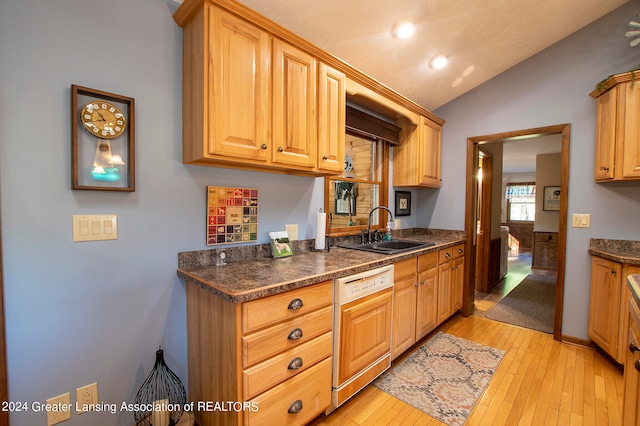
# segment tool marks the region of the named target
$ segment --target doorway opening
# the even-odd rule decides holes
[[[466,285],[463,297],[463,315],[470,316],[474,310],[477,264],[486,261],[491,247],[487,245],[487,234],[490,230],[491,224],[487,211],[491,211],[491,207],[479,202],[480,188],[485,194],[488,190],[487,185],[483,187],[478,178],[480,158],[483,164],[491,162],[491,155],[481,154],[481,147],[490,142],[510,141],[515,140],[525,143],[536,143],[529,139],[550,135],[561,135],[561,165],[560,178],[557,244],[557,265],[553,332],[555,340],[561,340],[565,266],[568,198],[569,157],[570,135],[570,123],[550,126],[488,135],[471,137],[467,139],[466,197],[465,204],[465,230],[468,237],[466,245],[466,251],[469,255],[465,257],[465,281]],[[500,264],[493,264],[479,269],[486,274],[500,268]],[[482,170],[482,181],[487,176],[484,164]],[[485,225],[479,225],[479,221],[484,217]],[[492,256],[493,260],[500,257]]]

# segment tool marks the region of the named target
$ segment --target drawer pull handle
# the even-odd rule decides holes
[[[302,409],[303,408],[303,404],[301,400],[297,400],[293,402],[289,408],[288,411],[289,414],[295,414],[299,413]]]
[[[636,360],[634,363],[634,366],[636,370],[640,372],[640,360]]]
[[[300,328],[296,328],[290,332],[288,336],[288,339],[291,340],[297,340],[303,337],[303,332]]]
[[[302,358],[298,357],[296,357],[289,363],[288,368],[290,370],[296,370],[302,367],[303,366],[303,362]]]
[[[631,353],[633,353],[637,351],[640,351],[640,347],[638,347],[635,343],[631,342],[629,345],[629,349]]]
[[[291,310],[298,310],[303,307],[303,302],[301,299],[297,298],[292,300],[291,300],[288,306],[288,309]]]

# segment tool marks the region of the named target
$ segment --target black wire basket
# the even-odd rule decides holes
[[[155,366],[138,391],[135,400],[135,405],[141,409],[134,412],[134,416],[137,426],[175,426],[182,416],[186,402],[186,391],[181,381],[171,370],[165,363],[162,349],[156,350],[156,359]]]

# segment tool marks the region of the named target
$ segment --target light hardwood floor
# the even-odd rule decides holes
[[[436,330],[504,350],[506,354],[480,399],[464,425],[596,425],[621,425],[623,384],[622,373],[609,361],[594,349],[555,341],[552,335],[486,319],[481,315],[464,318],[457,315]],[[316,419],[315,425],[445,425],[437,420],[370,385],[326,418]],[[484,298],[482,309],[487,310],[500,297]]]

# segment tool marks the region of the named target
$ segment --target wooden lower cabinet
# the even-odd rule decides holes
[[[626,284],[626,277],[630,274],[640,273],[640,266],[616,262],[596,256],[592,256],[590,302],[588,328],[588,335],[593,342],[620,364],[624,363],[628,339],[628,300],[630,293]]]
[[[629,305],[628,316],[628,339],[629,345],[625,349],[624,376],[623,422],[623,426],[637,426],[640,422],[640,307],[634,298],[631,296],[628,300]]]
[[[447,319],[454,313],[462,307],[462,298],[464,275],[464,245],[460,244],[450,248],[439,250],[439,262],[438,293],[437,326]]]
[[[394,292],[392,326],[392,360],[409,348],[415,343],[417,286],[416,274],[417,272],[417,258],[413,258],[394,263]]]
[[[242,409],[222,411],[195,410],[196,421],[199,426],[280,424],[285,425],[304,425],[321,413],[331,404],[332,300],[333,282],[329,281],[244,303],[232,303],[187,280],[187,328],[189,400],[194,401],[232,402],[231,407],[242,405]]]
[[[394,292],[392,331],[392,359],[394,359],[434,329],[458,310],[462,309],[462,297],[464,277],[464,245],[460,244],[452,247],[395,263],[394,276],[395,283]]]

